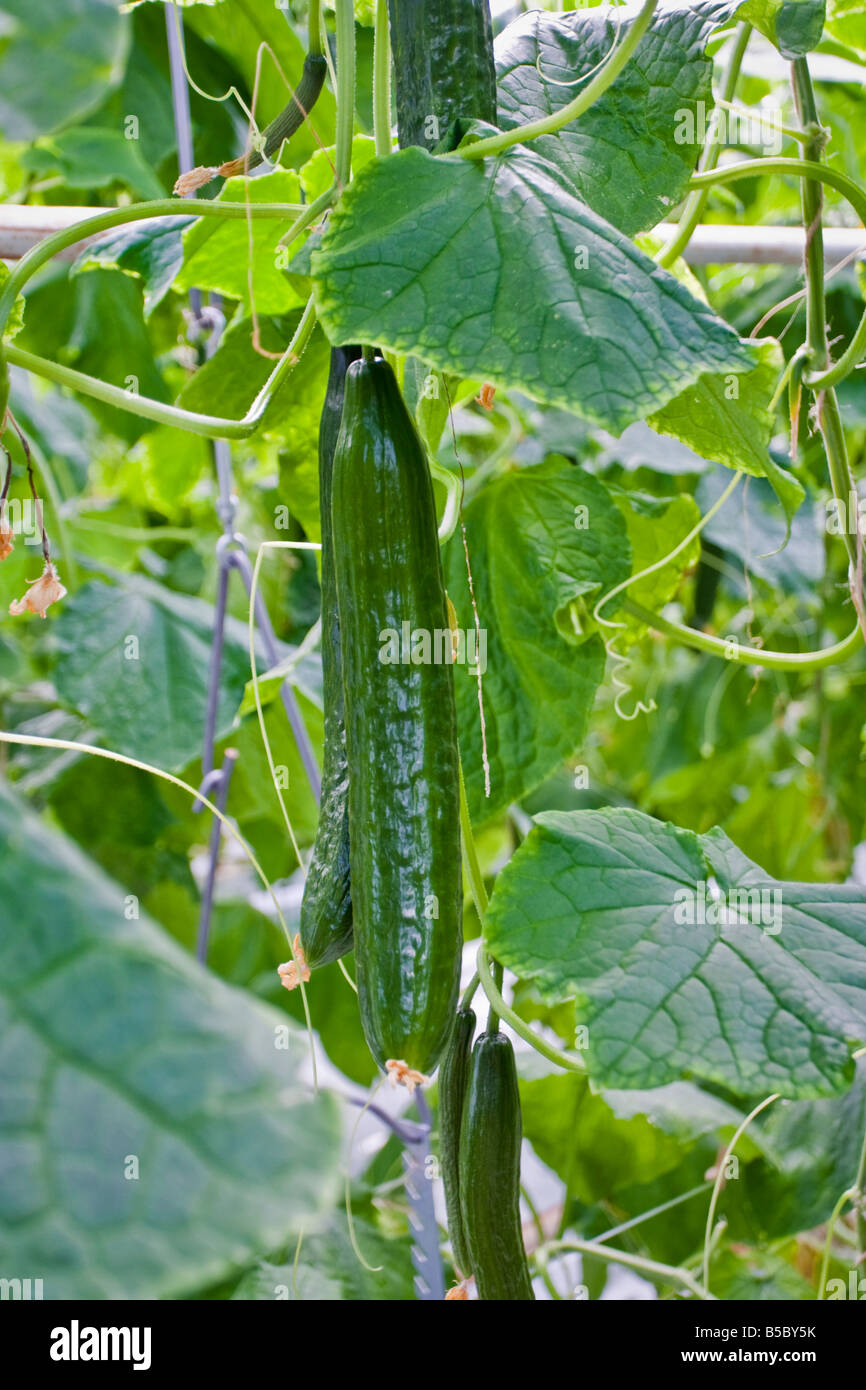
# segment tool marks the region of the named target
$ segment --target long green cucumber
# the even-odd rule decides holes
[[[468,1277],[472,1271],[470,1257],[464,1234],[459,1195],[459,1154],[463,1107],[477,1016],[471,1008],[458,1008],[448,1047],[440,1065],[438,1080],[438,1106],[441,1171],[445,1193],[448,1230],[456,1268],[461,1276]]]
[[[332,483],[334,456],[342,415],[346,373],[350,363],[361,357],[359,347],[332,348],[329,375],[319,432],[319,490],[322,543],[321,559],[322,659],[324,726],[324,750],[319,821],[306,881],[300,919],[300,939],[308,966],[325,965],[350,951],[353,943],[350,883],[348,815],[348,774],[344,720],[340,627],[334,566],[334,542],[332,528]]]
[[[459,1189],[463,1230],[480,1300],[533,1300],[534,1296],[522,1236],[519,1207],[520,1161],[522,1127],[516,1067],[512,1045],[505,1034],[486,1032],[479,1036],[473,1049],[465,1097],[460,1136]]]
[[[462,886],[459,817],[459,772],[451,644],[440,558],[433,490],[425,453],[390,366],[383,359],[355,362],[348,368],[342,423],[334,458],[332,521],[340,621],[348,765],[350,858],[357,984],[363,1026],[372,1054],[381,1067],[396,1059],[425,1074],[433,1068],[446,1045],[456,1005],[461,949]]]
[[[400,147],[419,145],[432,149],[460,116],[495,123],[497,118],[496,87],[489,0],[389,0],[390,28],[396,80],[396,105]]]

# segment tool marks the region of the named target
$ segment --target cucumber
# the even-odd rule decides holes
[[[472,1273],[470,1257],[464,1234],[459,1195],[459,1149],[463,1107],[477,1017],[471,1008],[458,1008],[448,1048],[440,1065],[438,1081],[438,1103],[441,1167],[446,1202],[447,1226],[457,1271],[464,1279]]]
[[[508,1037],[498,1032],[485,1032],[477,1039],[472,1054],[460,1131],[459,1188],[463,1230],[480,1300],[534,1300],[534,1296],[523,1242],[519,1209],[520,1160],[522,1125],[514,1051]]]
[[[461,116],[497,123],[496,83],[489,0],[389,0],[390,28],[395,71],[398,132],[400,146],[419,145],[431,150]]]
[[[261,165],[263,158],[273,159],[278,156],[283,143],[297,131],[313,109],[322,89],[327,71],[327,64],[323,54],[306,54],[300,81],[284,109],[263,131],[263,150],[252,150],[249,154],[224,163],[219,170],[222,177],[229,177],[242,174]]]
[[[459,772],[453,671],[432,484],[423,447],[389,364],[379,359],[352,363],[347,372],[344,411],[334,459],[332,514],[335,571],[339,604],[349,785],[349,838],[357,984],[364,1034],[379,1066],[398,1059],[423,1074],[433,1069],[447,1042],[456,1005],[461,951],[462,882],[459,817]],[[404,632],[419,634],[414,651],[399,649]]]
[[[329,375],[319,434],[319,485],[322,546],[321,556],[322,662],[324,719],[324,751],[319,820],[301,907],[300,938],[306,961],[311,968],[329,963],[350,951],[353,943],[349,859],[348,802],[348,774],[345,739],[340,629],[333,556],[334,544],[331,521],[333,460],[343,409],[345,377],[350,363],[360,358],[360,347],[332,348]]]

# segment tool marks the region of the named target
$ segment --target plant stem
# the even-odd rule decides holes
[[[482,929],[489,902],[478,858],[472,830],[462,766],[459,770],[460,815],[464,864],[469,881],[471,894]]]
[[[347,186],[351,177],[352,139],[354,126],[355,104],[355,32],[354,9],[352,0],[335,0],[337,52],[337,113],[335,165],[337,186],[341,190]]]
[[[592,1256],[623,1265],[661,1280],[680,1284],[701,1300],[716,1301],[715,1296],[707,1292],[686,1270],[661,1263],[633,1253],[605,1247],[574,1237],[549,1243],[538,1252],[539,1257],[547,1259],[553,1254],[571,1251]]]
[[[661,266],[667,268],[683,253],[704,213],[709,196],[709,189],[701,189],[691,193],[687,199],[676,231],[665,247],[657,254],[656,259]],[[735,93],[743,61],[752,32],[752,25],[742,21],[738,26],[722,80],[721,96],[724,103],[730,103]],[[699,167],[702,172],[715,169],[723,146],[718,139],[719,119],[717,111],[714,116],[708,140],[703,149]]]
[[[247,413],[240,421],[205,415],[131,394],[124,389],[100,381],[87,375],[18,348],[12,343],[6,345],[5,352],[8,361],[56,383],[143,418],[210,438],[240,439],[248,437],[256,430],[275,394],[305,348],[315,325],[315,312],[311,299],[307,305],[291,342]]]
[[[836,169],[815,161],[787,156],[767,156],[762,158],[743,160],[721,168],[694,174],[690,181],[690,188],[697,189],[730,183],[743,178],[761,176],[771,173],[788,174],[822,182],[842,193],[853,207],[861,221],[866,222],[866,193],[853,179]]]
[[[845,639],[818,652],[792,653],[759,649],[738,642],[734,643],[669,620],[647,608],[627,596],[623,601],[623,608],[650,626],[684,644],[734,662],[795,672],[809,672],[833,665],[853,655],[863,644],[863,636],[858,624]]]
[[[757,1105],[743,1120],[737,1128],[718,1165],[706,1222],[702,1269],[703,1285],[705,1292],[709,1296],[709,1275],[710,1259],[713,1246],[712,1238],[718,1201],[724,1179],[724,1169],[739,1140],[749,1124],[764,1110],[771,1104],[781,1097],[775,1092]]]
[[[84,239],[121,225],[157,217],[199,215],[229,219],[263,218],[280,219],[300,209],[294,204],[256,204],[221,202],[216,200],[172,198],[157,200],[120,208],[110,209],[51,234],[23,256],[6,281],[0,296],[0,338],[4,335],[11,310],[23,287],[36,271],[56,254]]]
[[[384,157],[392,152],[391,98],[391,59],[388,0],[376,0],[374,40],[373,95],[374,136],[377,157]]]
[[[624,40],[613,49],[608,59],[582,93],[557,112],[491,137],[474,142],[453,152],[447,158],[460,157],[473,160],[500,154],[517,143],[523,143],[547,134],[553,134],[585,113],[611,86],[630,59],[652,20],[659,0],[644,0],[643,6],[630,28]]]
[[[321,56],[323,52],[321,21],[321,0],[309,0],[308,17],[308,41],[307,46],[309,55]]]
[[[604,1232],[599,1236],[591,1238],[590,1244],[600,1244],[623,1234],[667,1211],[690,1200],[696,1196],[710,1191],[712,1186],[711,1182],[705,1182],[674,1198],[660,1204]]]
[[[564,1070],[585,1075],[587,1066],[579,1054],[557,1049],[542,1038],[507,1005],[492,975],[483,942],[479,942],[476,966],[482,988],[496,1012],[511,1028],[540,1054]]]

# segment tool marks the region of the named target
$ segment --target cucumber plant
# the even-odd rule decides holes
[[[866,317],[857,270],[824,253],[866,223],[863,95],[849,80],[866,62],[866,35],[854,9],[817,0],[646,0],[632,7],[490,7],[486,0],[316,0],[235,16],[228,0],[177,7],[173,72],[188,81],[198,169],[177,171],[172,131],[123,115],[144,84],[171,100],[162,6],[79,0],[81,66],[72,81],[67,40],[22,9],[3,55],[6,200],[83,209],[0,274],[1,568],[10,613],[0,632],[2,889],[5,985],[19,990],[39,1065],[19,1078],[35,1159],[49,1172],[60,1136],[76,1160],[53,1196],[0,1176],[0,1234],[21,1268],[40,1269],[58,1297],[192,1297],[225,1285],[225,1296],[413,1297],[410,1224],[389,1145],[347,1190],[351,1236],[336,1202],[337,1111],[286,1078],[300,1072],[292,1020],[304,1014],[313,1048],[355,1084],[403,1083],[426,1125],[436,1097],[427,1176],[442,1175],[441,1253],[456,1275],[449,1297],[508,1302],[625,1295],[624,1268],[669,1300],[858,1299],[866,1242],[866,902],[863,891],[863,531],[858,476],[866,451]],[[144,1263],[87,1219],[118,1178],[96,1141],[109,1114],[119,1134],[140,1121],[150,1153],[185,1147],[176,1173],[142,1172],[143,1210],[163,1204],[179,1223]],[[737,223],[785,229],[774,266],[729,265],[723,242]],[[129,1060],[130,1016],[171,1061],[167,1078]],[[60,1058],[73,1077],[62,1096],[30,1084]],[[256,874],[253,887],[218,848],[223,830]],[[16,73],[43,64],[40,107]],[[249,606],[235,607],[232,573],[247,577]],[[193,803],[214,817],[208,854]],[[803,261],[788,263],[795,224]]]

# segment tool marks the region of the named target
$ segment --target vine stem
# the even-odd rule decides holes
[[[778,1093],[773,1093],[756,1106],[743,1120],[737,1128],[718,1165],[706,1222],[702,1269],[703,1286],[706,1296],[709,1296],[709,1274],[710,1260],[713,1247],[713,1236],[715,1216],[724,1176],[724,1169],[736,1145],[748,1126],[759,1114],[780,1097]]]
[[[646,608],[631,598],[626,597],[622,607],[649,626],[684,644],[730,661],[738,662],[745,665],[800,672],[812,672],[835,664],[856,653],[863,644],[863,634],[858,623],[845,639],[818,652],[792,653],[760,649],[736,642],[731,642],[672,621]]]
[[[335,0],[337,53],[337,115],[336,132],[335,175],[337,186],[341,189],[348,185],[351,177],[352,142],[355,106],[355,32],[354,9],[352,0]]]
[[[834,388],[826,384],[831,359],[827,335],[823,227],[823,187],[809,180],[802,185],[801,200],[805,237],[805,270],[807,317],[807,344],[817,375],[804,374],[804,380],[815,395],[817,419],[825,449],[833,492],[842,515],[842,509],[855,488],[849,462],[845,437]],[[827,135],[820,123],[807,57],[795,59],[792,65],[792,84],[796,109],[804,131],[804,155],[809,162],[821,165]],[[843,533],[852,573],[852,593],[861,626],[866,630],[862,598],[862,538],[858,519],[854,535],[846,528]],[[866,316],[865,312],[848,352],[848,361],[855,343],[866,339]],[[840,379],[838,362],[831,380]],[[815,384],[823,380],[823,387]]]
[[[710,194],[709,188],[701,188],[689,193],[676,232],[656,256],[656,260],[665,270],[681,256],[694,234],[696,226],[703,216]],[[721,83],[721,102],[727,107],[733,100],[746,50],[752,37],[752,25],[745,21],[737,27],[732,48]],[[719,115],[716,111],[713,116],[713,124],[701,157],[701,172],[707,172],[716,168],[721,152],[721,143],[719,139]]]
[[[282,219],[294,212],[305,214],[317,205],[276,204],[266,203],[255,204],[222,202],[216,200],[167,198],[107,210],[52,233],[23,256],[6,281],[0,294],[0,337],[5,335],[9,316],[17,298],[32,275],[54,256],[83,240],[122,225],[164,216],[199,216],[246,220],[248,215],[258,219]]]
[[[589,1255],[620,1264],[664,1281],[677,1283],[688,1289],[695,1297],[703,1301],[717,1301],[716,1296],[706,1291],[687,1270],[667,1265],[633,1253],[604,1247],[590,1241],[571,1237],[553,1242],[537,1251],[537,1259],[549,1260],[550,1256],[562,1252],[572,1252]]]
[[[294,960],[295,954],[291,935],[276,894],[264,870],[248,842],[225,813],[198,790],[177,776],[163,769],[112,750],[74,741],[41,736],[12,733],[0,730],[0,744],[61,750],[97,757],[142,771],[165,781],[183,791],[195,801],[207,808],[240,847],[269,895]],[[318,1081],[313,1029],[304,982],[299,977],[299,983],[309,1042],[314,1086],[318,1091]]]
[[[208,416],[132,394],[126,390],[100,381],[88,375],[23,350],[10,343],[5,345],[4,352],[9,363],[23,368],[63,386],[140,417],[210,438],[241,439],[250,436],[259,426],[276,393],[306,347],[315,326],[316,316],[311,296],[306,306],[291,342],[245,416],[240,420]]]
[[[374,138],[376,155],[383,158],[392,152],[391,92],[391,57],[388,0],[376,0],[374,35],[373,92]]]
[[[702,189],[691,192],[687,199],[675,233],[655,257],[659,265],[666,269],[673,264],[684,251],[704,213],[709,196],[709,189]],[[738,24],[733,45],[722,79],[721,94],[722,102],[726,105],[732,102],[736,89],[745,55],[752,32],[752,25],[745,21]],[[717,111],[714,116],[710,133],[701,156],[700,171],[715,169],[723,146],[718,139],[719,119]]]
[[[448,158],[459,157],[472,160],[500,154],[512,146],[549,134],[553,134],[586,112],[609,88],[629,61],[652,20],[659,0],[644,0],[644,4],[623,41],[615,46],[609,57],[586,88],[576,97],[557,112],[462,147],[443,157]]]
[[[512,1030],[541,1055],[564,1070],[586,1075],[586,1064],[579,1054],[558,1049],[543,1039],[507,1005],[493,977],[487,957],[485,945],[482,940],[479,944],[476,962],[476,969],[484,992],[498,1016],[508,1023]]]

